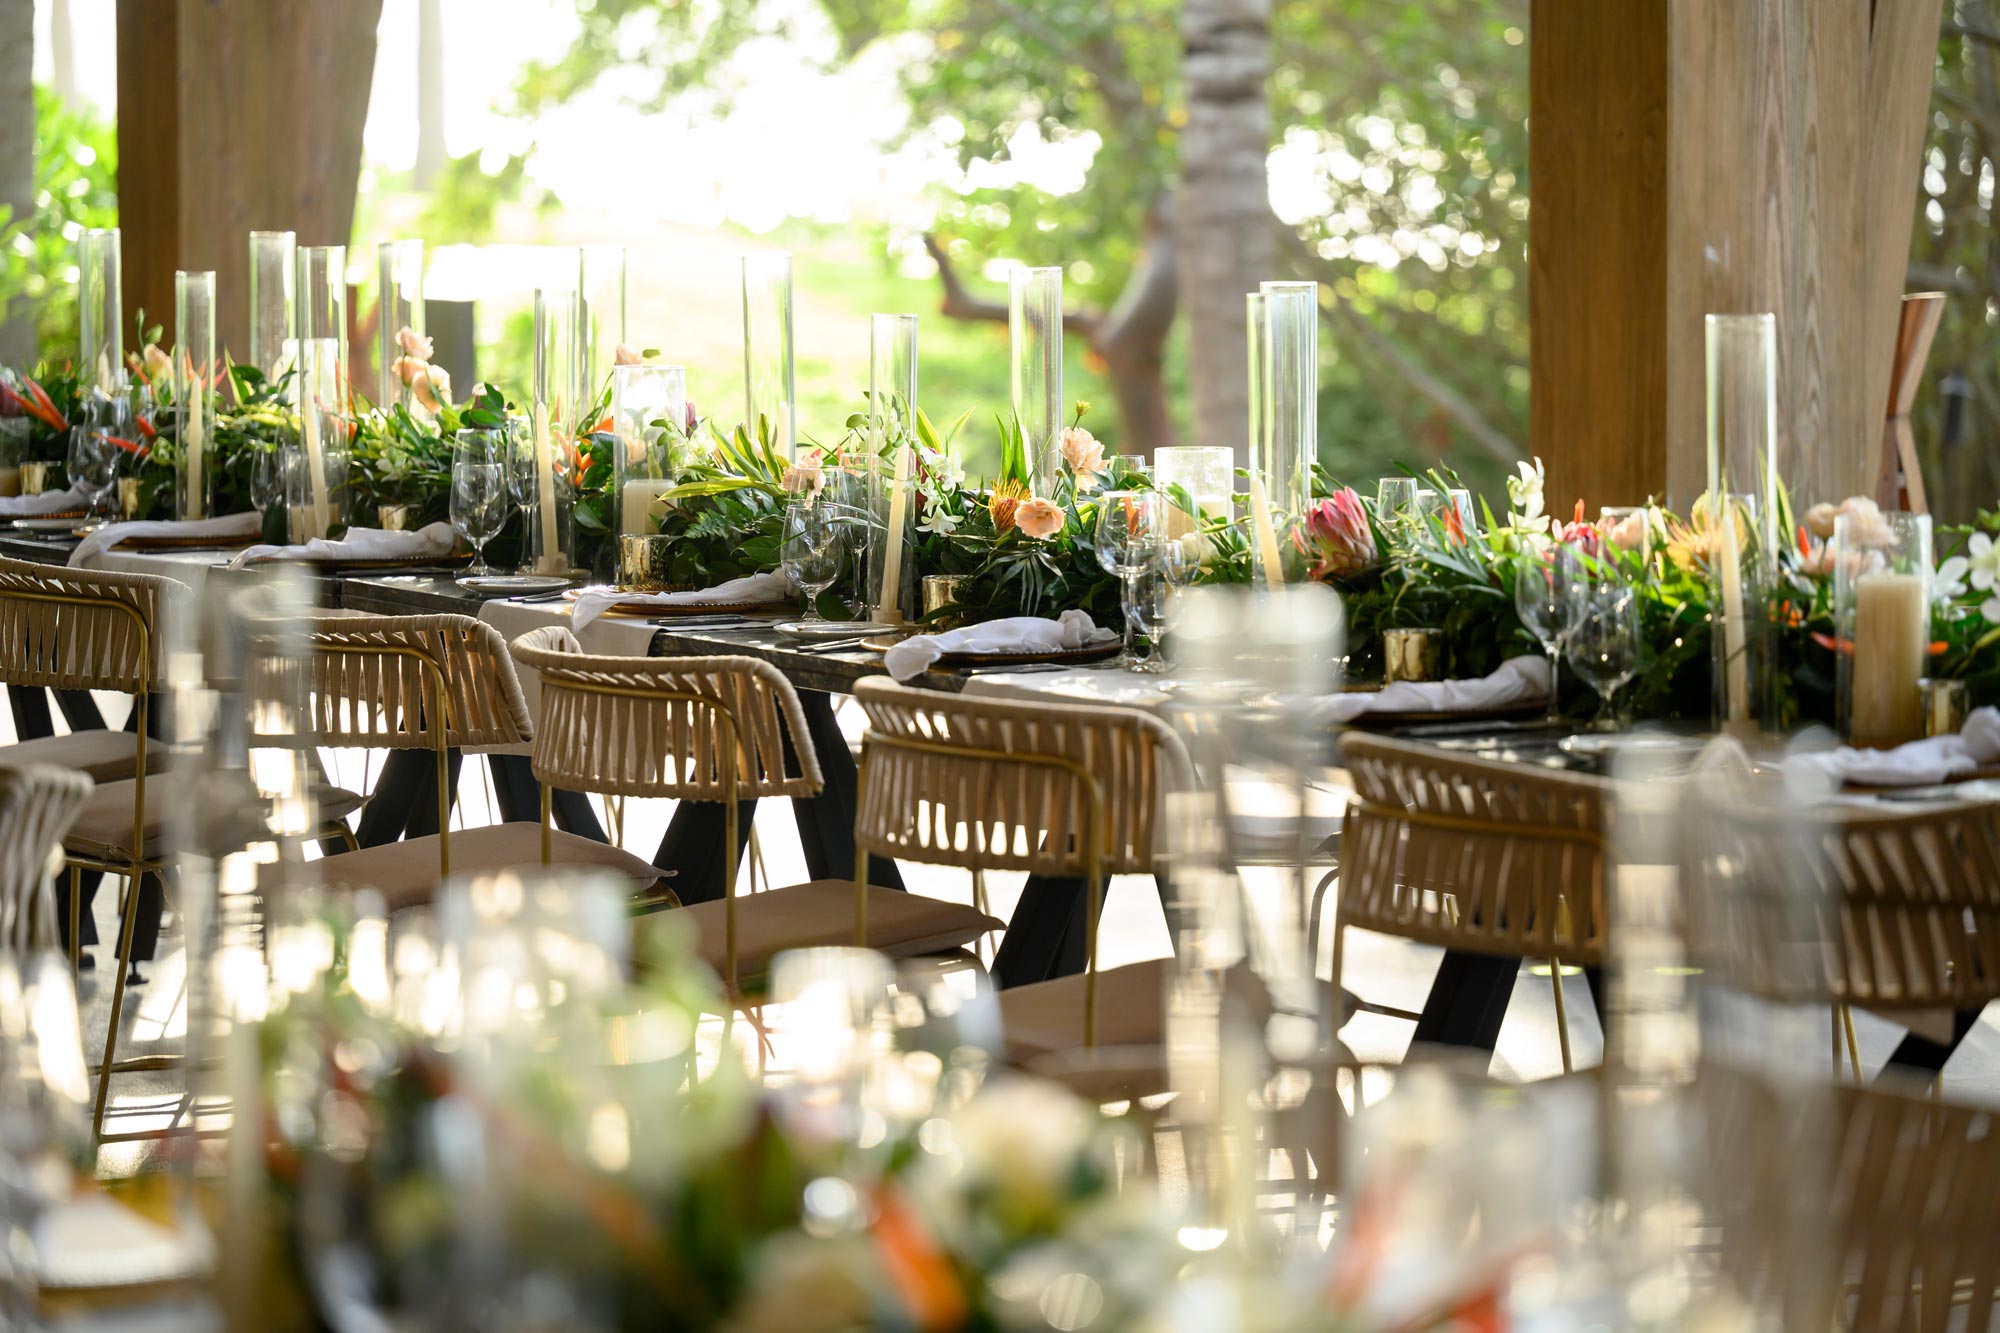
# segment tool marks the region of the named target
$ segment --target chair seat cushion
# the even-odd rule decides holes
[[[349,889],[371,888],[381,893],[390,911],[429,902],[439,881],[439,838],[432,834],[340,853],[306,864],[304,873],[329,887]],[[541,868],[541,825],[535,822],[518,821],[478,828],[452,831],[449,841],[450,869],[453,876],[515,868],[529,874]],[[639,856],[609,844],[558,830],[551,830],[551,861],[557,866],[602,868],[630,879],[638,889],[648,889],[668,874]]]
[[[846,880],[822,880],[737,896],[738,980],[744,985],[765,974],[774,955],[788,949],[854,945],[854,884]],[[867,946],[894,957],[910,957],[956,949],[1005,923],[973,908],[906,891],[870,886],[867,891]],[[698,954],[721,976],[725,971],[725,901],[718,900],[686,906],[666,914],[681,925],[692,924],[699,933]]]
[[[0,747],[0,765],[15,767],[44,764],[84,774],[99,784],[133,778],[137,770],[136,755],[137,737],[133,733],[104,729],[90,729],[63,736],[49,736]],[[148,773],[163,771],[171,758],[166,744],[158,741],[148,747]]]
[[[130,861],[131,857],[136,782],[130,779],[97,785],[63,843],[65,853],[110,861]],[[208,823],[207,835],[218,844],[231,844],[257,836],[262,828],[254,804],[245,799],[225,799],[211,794],[200,801]],[[173,825],[190,789],[159,778],[148,781],[143,860],[157,857],[163,849],[163,833]],[[341,820],[365,803],[366,797],[342,788],[315,783],[314,792],[323,821]]]

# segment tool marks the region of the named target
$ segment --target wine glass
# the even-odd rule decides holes
[[[1559,545],[1547,551],[1525,556],[1517,567],[1514,590],[1516,609],[1524,625],[1547,652],[1550,667],[1549,700],[1546,721],[1553,726],[1558,720],[1558,671],[1562,650],[1577,615],[1576,587],[1583,577],[1580,563],[1574,549]]]
[[[508,493],[503,435],[496,430],[460,430],[454,446],[449,514],[452,525],[474,548],[474,560],[468,571],[468,576],[484,576],[491,572],[482,555],[485,544],[499,532],[506,516]]]
[[[1566,645],[1566,657],[1576,674],[1586,682],[1599,697],[1600,707],[1592,726],[1597,731],[1615,731],[1620,723],[1614,702],[1617,691],[1636,674],[1639,639],[1638,600],[1631,586],[1619,579],[1607,578],[1581,583],[1573,595],[1577,614]]]
[[[818,628],[827,624],[817,605],[818,596],[838,578],[842,564],[843,546],[841,525],[831,506],[801,500],[788,504],[784,514],[780,555],[783,571],[805,594],[805,609],[800,623]]]
[[[1146,566],[1156,560],[1159,547],[1166,542],[1168,502],[1163,494],[1150,490],[1109,491],[1099,498],[1095,537],[1096,554],[1103,568],[1121,579],[1121,606],[1124,621],[1123,648],[1118,664],[1129,669],[1137,669],[1141,663],[1134,651],[1135,578]]]
[[[106,500],[116,488],[121,450],[107,438],[107,432],[88,426],[72,428],[66,462],[72,484],[84,494],[86,513],[82,526],[91,528],[102,526],[109,519],[104,510]]]
[[[1420,487],[1413,477],[1383,477],[1378,480],[1376,495],[1376,513],[1377,521],[1385,524],[1402,514],[1417,511]]]
[[[284,456],[281,447],[260,445],[253,450],[250,468],[249,487],[251,503],[261,518],[271,506],[282,503],[284,496]]]

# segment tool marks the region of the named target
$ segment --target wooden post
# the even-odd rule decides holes
[[[1778,317],[1780,475],[1798,502],[1872,493],[1879,466],[1940,15],[1939,0],[1535,0],[1532,19],[1531,445],[1549,464],[1552,507],[1580,493],[1590,508],[1656,495],[1685,506],[1706,486],[1704,315],[1772,310]]]
[[[346,244],[350,238],[381,0],[118,0],[120,194],[127,315],[143,303],[151,322],[171,323],[173,270],[214,269],[218,280],[217,331],[222,346],[238,357],[247,354],[247,233],[254,229],[294,229],[302,245]]]

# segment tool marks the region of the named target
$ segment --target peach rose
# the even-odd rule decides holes
[[[1824,540],[1832,537],[1839,508],[1830,503],[1821,502],[1811,506],[1802,517],[1803,524],[1812,535]]]
[[[1074,426],[1063,429],[1060,439],[1061,451],[1066,462],[1074,472],[1078,488],[1093,489],[1106,469],[1103,445],[1087,430]]]
[[[143,351],[143,363],[146,377],[149,382],[158,385],[167,381],[172,373],[172,364],[168,355],[155,343],[147,343]]]
[[[424,365],[410,382],[416,400],[427,409],[437,411],[450,397],[450,381],[448,372],[439,367]]]
[[[395,341],[398,349],[405,357],[411,357],[423,361],[429,361],[435,352],[432,338],[417,334],[412,328],[405,326],[398,331]]]
[[[641,364],[643,359],[639,350],[628,344],[620,343],[614,350],[614,365],[636,365]]]
[[[1064,513],[1060,506],[1045,498],[1031,497],[1017,504],[1013,515],[1014,523],[1023,534],[1032,538],[1045,539],[1060,533],[1064,524]]]
[[[400,382],[406,385],[412,384],[420,373],[425,369],[426,363],[419,359],[402,355],[392,362],[391,369]]]
[[[1604,532],[1604,537],[1613,547],[1623,550],[1640,550],[1645,540],[1649,514],[1644,510],[1636,510],[1613,521]]]

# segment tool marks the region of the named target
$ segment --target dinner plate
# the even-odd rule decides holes
[[[1114,636],[1102,642],[1087,644],[1079,648],[1048,650],[1036,649],[1006,652],[947,652],[934,663],[934,667],[952,667],[997,664],[1023,664],[1040,663],[1077,664],[1100,661],[1118,654],[1122,648],[1120,640]],[[884,652],[901,640],[885,635],[862,640],[861,647]]]
[[[567,578],[555,575],[515,574],[460,575],[455,581],[457,586],[474,591],[512,594],[548,591],[565,587],[572,581]]]
[[[18,530],[37,533],[69,533],[83,516],[79,511],[67,514],[15,519],[11,525]]]

